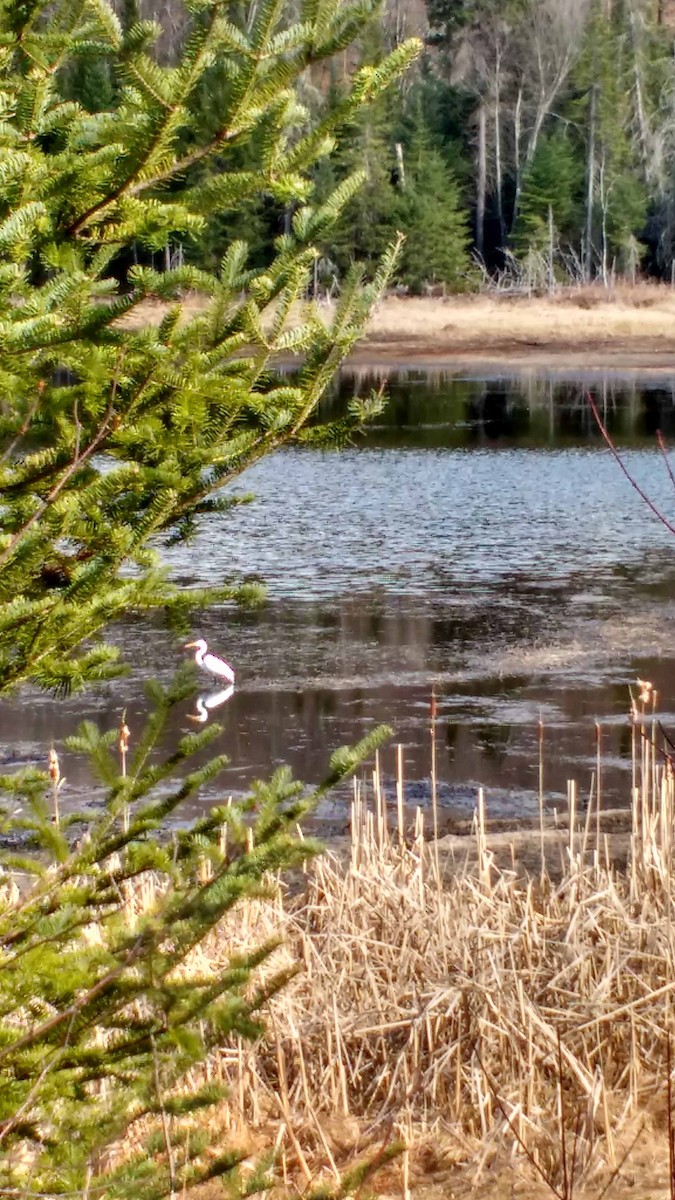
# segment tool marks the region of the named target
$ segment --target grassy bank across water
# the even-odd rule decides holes
[[[350,357],[354,365],[367,367],[406,366],[491,370],[505,365],[512,369],[605,371],[611,369],[663,376],[675,371],[675,290],[662,284],[641,284],[634,286],[619,284],[612,287],[567,288],[546,296],[518,296],[496,293],[467,294],[421,298],[388,296],[376,307],[364,338]],[[160,321],[166,307],[148,303],[135,310],[124,322],[136,328]],[[190,295],[183,300],[186,313],[199,311],[201,300]],[[328,319],[335,303],[321,306]]]
[[[495,294],[451,296],[444,298],[387,298],[373,315],[366,339],[356,349],[352,360],[358,364],[390,363],[439,366],[446,362],[450,365],[487,368],[492,364],[507,363],[513,369],[520,367],[556,369],[614,369],[671,373],[675,365],[675,291],[662,285],[640,285],[633,287],[565,289],[548,296],[514,296]]]

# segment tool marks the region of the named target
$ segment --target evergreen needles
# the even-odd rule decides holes
[[[419,48],[408,42],[376,67],[361,67],[338,103],[313,121],[298,100],[297,84],[308,68],[345,49],[376,10],[370,3],[304,4],[296,18],[277,0],[232,11],[217,0],[198,0],[179,63],[163,67],[153,55],[154,24],[119,20],[108,0],[0,2],[0,693],[26,680],[63,693],[118,670],[116,650],[95,640],[110,621],[132,610],[164,609],[179,623],[189,609],[216,599],[253,599],[257,589],[229,585],[186,593],[169,583],[160,556],[164,543],[189,538],[198,522],[236,502],[222,490],[260,457],[303,436],[303,428],[385,286],[399,249],[391,245],[367,287],[353,271],[329,327],[302,300],[315,258],[315,240],[329,229],[360,182],[359,176],[313,206],[310,168],[333,149],[336,133],[407,67]],[[235,1187],[240,1154],[181,1136],[172,1121],[214,1102],[222,1093],[209,1083],[187,1097],[176,1084],[226,1038],[258,1035],[261,1008],[288,978],[289,969],[261,972],[276,944],[255,937],[215,973],[199,970],[201,947],[229,911],[267,889],[274,873],[301,865],[314,850],[295,830],[314,797],[281,771],[240,804],[216,807],[186,829],[167,826],[181,804],[217,776],[226,759],[203,760],[218,728],[187,734],[164,760],[158,745],[168,711],[192,692],[184,676],[167,691],[151,688],[156,711],[140,736],[125,724],[105,735],[85,721],[70,748],[87,752],[107,794],[100,815],[67,811],[59,756],[53,748],[47,773],[32,769],[0,780],[7,801],[0,836],[0,1190],[152,1200],[222,1175]],[[289,218],[263,265],[251,266],[247,245],[233,236],[216,270],[183,265],[157,273],[151,257],[177,237],[197,234],[212,215],[241,212],[251,197],[272,198]],[[72,98],[74,78],[90,64],[105,64],[105,105]],[[380,740],[376,732],[354,751],[335,756],[326,785],[345,777]],[[139,1153],[113,1162],[111,1151],[145,1117],[152,1132]],[[202,121],[197,96],[221,77],[216,125]],[[298,356],[302,368],[289,382],[273,374],[280,353]],[[337,432],[346,437],[374,408],[355,404]],[[142,304],[163,301],[159,323],[130,321]],[[186,291],[198,292],[201,305],[182,305]]]
[[[0,868],[29,873],[0,890],[0,1190],[29,1184],[32,1191],[147,1198],[172,1194],[178,1188],[224,1173],[233,1179],[239,1156],[223,1158],[218,1144],[185,1146],[169,1119],[184,1117],[221,1099],[224,1091],[209,1081],[186,1094],[179,1082],[233,1035],[247,1040],[261,1033],[261,1009],[295,971],[267,962],[278,943],[248,928],[246,941],[213,971],[208,966],[203,950],[225,916],[247,900],[270,894],[275,872],[298,867],[316,852],[316,844],[297,835],[297,824],[317,797],[280,769],[268,784],[258,784],[244,801],[213,808],[190,826],[167,833],[165,819],[220,771],[223,757],[187,769],[220,732],[216,726],[184,737],[166,762],[158,758],[158,746],[169,711],[186,697],[189,686],[179,679],[169,691],[159,694],[156,712],[120,771],[118,730],[102,735],[90,722],[84,725],[70,747],[87,752],[98,777],[108,781],[107,798],[99,816],[62,812],[58,828],[51,819],[49,794],[54,775],[32,771],[0,780],[22,815],[6,818],[4,833],[30,838],[23,853],[0,851]],[[335,757],[327,785],[345,777],[380,742],[385,731],[378,731],[355,750]],[[158,1146],[135,1133],[139,1151],[113,1163],[110,1150],[137,1129],[150,1130],[151,1140],[159,1127],[165,1136]]]
[[[167,582],[157,550],[165,538],[189,539],[197,520],[231,503],[221,491],[261,456],[298,437],[330,380],[359,336],[371,307],[386,284],[397,251],[391,248],[367,288],[354,275],[328,328],[310,305],[297,314],[315,257],[315,243],[337,219],[359,177],[313,208],[310,168],[333,149],[336,133],[406,68],[418,49],[407,42],[376,67],[360,68],[342,99],[313,121],[297,99],[295,84],[309,67],[344,49],[373,14],[368,4],[306,5],[295,24],[278,0],[266,0],[235,23],[216,0],[199,4],[178,66],[162,67],[151,54],[156,28],[147,22],[123,28],[107,0],[90,0],[81,6],[9,2],[0,6],[0,388],[4,400],[0,414],[0,689],[27,678],[64,692],[116,670],[116,651],[105,644],[77,653],[109,620],[130,609],[185,608],[187,599]],[[241,210],[251,197],[263,195],[285,208],[290,218],[263,267],[250,268],[246,244],[233,240],[216,271],[185,265],[157,273],[149,257],[175,237],[198,233],[213,214]],[[91,58],[109,63],[114,85],[110,108],[94,112],[66,95],[78,63]],[[196,100],[220,68],[219,127],[205,128]],[[134,329],[124,318],[156,297],[168,304],[160,323]],[[290,383],[276,381],[270,369],[281,352],[303,357],[302,372]],[[222,588],[189,597],[193,606],[216,597],[247,598],[224,580]],[[201,294],[206,305],[190,320],[180,306],[187,289]],[[215,160],[217,168],[205,176],[200,167]],[[249,167],[237,169],[244,150]]]

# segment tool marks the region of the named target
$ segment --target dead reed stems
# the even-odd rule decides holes
[[[583,1172],[619,1172],[625,1142],[642,1113],[664,1107],[675,976],[673,847],[674,775],[666,749],[660,745],[652,692],[633,709],[636,755],[629,857],[625,869],[614,868],[594,810],[602,791],[596,786],[582,814],[576,785],[569,786],[569,828],[557,837],[563,854],[559,878],[553,883],[543,848],[553,835],[542,827],[531,839],[542,848],[541,870],[524,883],[513,870],[496,869],[487,826],[490,799],[481,792],[464,863],[453,862],[444,842],[427,841],[427,816],[418,810],[413,833],[402,825],[401,783],[393,813],[386,808],[379,765],[371,788],[355,787],[349,853],[330,852],[309,867],[303,897],[256,908],[240,930],[224,929],[208,953],[215,969],[254,929],[257,937],[282,928],[286,953],[305,964],[303,973],[273,1002],[270,1035],[257,1046],[223,1048],[216,1068],[233,1090],[232,1118],[259,1125],[277,1113],[299,1142],[310,1142],[333,1168],[338,1126],[376,1133],[393,1125],[402,1133],[443,1134],[477,1174],[501,1154],[527,1161],[557,1195],[569,1197]]]
[[[322,1169],[335,1181],[345,1160],[359,1147],[400,1134],[407,1140],[432,1138],[454,1164],[469,1164],[473,1181],[500,1160],[520,1164],[562,1200],[570,1200],[582,1177],[597,1178],[609,1194],[641,1132],[646,1113],[665,1121],[675,993],[673,834],[675,783],[669,745],[660,734],[653,690],[643,684],[632,709],[634,758],[629,854],[625,866],[615,867],[599,819],[600,771],[584,812],[575,786],[570,784],[568,829],[550,830],[543,825],[530,838],[542,861],[528,879],[497,865],[489,830],[489,796],[480,793],[471,837],[460,862],[454,839],[427,840],[437,818],[418,809],[412,830],[404,817],[403,755],[397,754],[398,785],[392,810],[386,806],[379,760],[370,783],[354,785],[349,844],[307,864],[303,890],[249,902],[221,926],[185,969],[217,974],[237,951],[281,932],[285,941],[268,968],[299,960],[305,969],[270,1003],[267,1037],[254,1045],[232,1040],[207,1062],[206,1074],[230,1085],[220,1114],[224,1131],[261,1131],[275,1143],[284,1177],[308,1185]],[[144,881],[127,901],[129,923],[155,903],[154,882]],[[403,1159],[403,1191],[410,1195],[410,1159]],[[549,869],[552,846],[561,852],[560,871]]]

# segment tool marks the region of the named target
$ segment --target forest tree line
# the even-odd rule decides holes
[[[308,71],[298,86],[298,125],[338,102],[351,68],[378,60],[410,33],[423,34],[426,52],[401,84],[363,113],[328,161],[323,159],[315,174],[316,199],[322,200],[355,171],[365,172],[365,185],[350,204],[317,263],[313,288],[320,294],[337,294],[351,263],[360,262],[369,273],[398,230],[407,235],[397,285],[415,295],[439,286],[462,290],[495,276],[508,286],[542,289],[558,284],[644,275],[675,280],[675,5],[668,0],[425,0],[387,0],[382,19],[372,26],[349,63],[343,55],[317,78]],[[247,240],[253,266],[264,265],[278,236],[290,227],[293,210],[262,194],[237,214],[223,210],[198,237],[172,247],[173,255],[204,267],[217,264],[234,238]],[[73,96],[95,111],[115,104],[114,84],[105,60],[90,60],[69,83]],[[216,129],[227,104],[229,82],[223,69],[213,71],[193,99],[206,128]],[[168,58],[189,34],[189,20],[177,0],[164,0],[162,53]],[[128,27],[158,6],[146,0],[120,0],[121,15]],[[205,170],[216,174],[226,166],[215,158]],[[246,171],[245,155],[236,168]]]

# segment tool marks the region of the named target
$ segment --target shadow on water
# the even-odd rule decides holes
[[[286,761],[300,778],[318,781],[333,747],[356,740],[381,721],[391,724],[402,743],[411,801],[428,797],[430,692],[438,696],[439,773],[443,799],[453,811],[471,809],[477,782],[486,785],[493,812],[520,814],[534,806],[538,771],[538,721],[544,724],[545,784],[551,803],[560,803],[569,776],[587,789],[595,763],[596,721],[601,721],[606,802],[627,803],[629,794],[628,686],[638,673],[655,681],[667,722],[675,726],[675,544],[627,484],[599,437],[583,395],[583,382],[535,378],[478,380],[412,373],[390,377],[387,412],[357,445],[341,451],[285,451],[253,467],[241,487],[258,495],[256,503],[210,519],[191,546],[166,553],[174,577],[190,584],[261,575],[268,583],[269,601],[257,611],[212,610],[194,631],[237,668],[236,691],[216,713],[225,729],[216,747],[231,756],[222,789],[237,791]],[[60,702],[27,688],[0,705],[4,763],[43,758],[52,739],[59,745],[84,715],[114,727],[125,705],[134,737],[145,715],[144,678],[169,678],[186,652],[164,629],[132,616],[113,632],[131,666],[129,675],[98,692]],[[654,439],[656,428],[675,438],[674,388],[610,378],[592,388],[630,470],[665,512],[675,513],[675,495]],[[379,384],[379,377],[344,375],[321,415],[339,415],[349,398]],[[64,759],[72,797],[80,801],[90,782],[82,766]],[[194,726],[189,706],[176,717],[169,739]],[[344,815],[344,799],[324,815]],[[385,771],[394,765],[391,750],[384,755]]]

